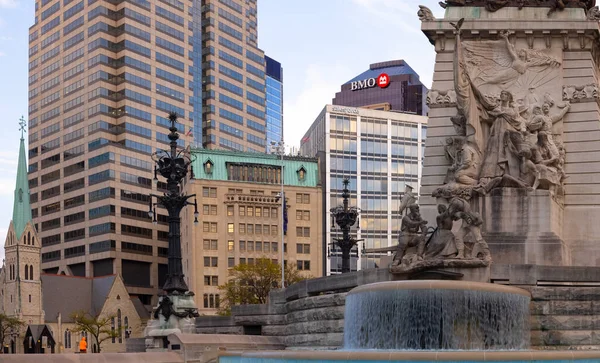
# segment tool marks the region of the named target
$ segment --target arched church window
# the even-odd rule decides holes
[[[29,269],[27,263],[25,266],[25,280],[28,280],[29,278]]]
[[[27,243],[28,245],[31,244],[31,236],[30,232],[28,232],[27,239]]]
[[[28,300],[29,298],[29,303],[33,302],[32,301],[31,293],[30,295],[29,293]]]
[[[71,333],[69,329],[67,329],[64,333],[64,344],[66,349],[70,349],[71,347]]]
[[[129,323],[128,318],[126,315],[124,318],[124,322],[125,338],[127,339],[129,338],[131,333],[129,329]]]
[[[33,270],[33,265],[30,265],[30,270],[29,274],[30,280],[33,280],[34,279]]]
[[[112,343],[115,343],[116,340],[115,335],[115,319],[113,316],[111,319],[111,327]]]
[[[209,306],[210,308],[214,308],[214,296],[215,295],[211,294],[209,296]]]
[[[35,245],[35,237],[32,237],[32,243],[30,244]]]
[[[122,343],[122,318],[121,311],[122,310],[118,309],[117,316],[117,324],[119,339],[119,343]]]
[[[208,308],[208,294],[204,294],[203,297],[204,308]]]

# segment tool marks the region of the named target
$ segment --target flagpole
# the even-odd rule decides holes
[[[283,139],[278,142],[271,141],[271,152],[277,153],[282,158],[280,159],[281,165],[281,173],[280,177],[281,187],[280,195],[281,199],[281,262],[281,288],[285,288],[285,257],[284,253],[285,239],[285,232],[286,228],[285,223],[286,207],[284,189],[284,163],[285,145]]]

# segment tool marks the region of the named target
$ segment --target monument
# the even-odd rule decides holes
[[[435,47],[436,57],[433,84],[426,99],[430,108],[420,201],[423,220],[434,220],[439,204],[461,206],[480,216],[479,225],[453,225],[458,258],[463,242],[476,246],[486,256],[493,255],[494,263],[572,266],[596,266],[600,253],[596,240],[600,232],[597,221],[600,217],[600,185],[594,183],[600,179],[600,152],[597,146],[600,132],[597,78],[600,50],[598,18],[600,13],[594,1],[526,0],[447,0],[439,4],[446,9],[444,19],[435,19],[430,10],[423,6],[417,11],[424,33]],[[450,229],[443,217],[438,223],[438,235]]]

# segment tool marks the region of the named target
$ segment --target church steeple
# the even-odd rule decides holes
[[[21,133],[20,146],[15,190],[14,195],[14,201],[12,221],[17,240],[19,240],[28,222],[33,224],[30,201],[30,195],[28,181],[27,164],[24,141],[25,121],[22,116],[19,123]]]

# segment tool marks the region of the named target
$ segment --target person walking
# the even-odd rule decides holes
[[[80,342],[79,345],[79,352],[82,353],[87,353],[87,345],[86,338],[84,337],[82,337]]]

